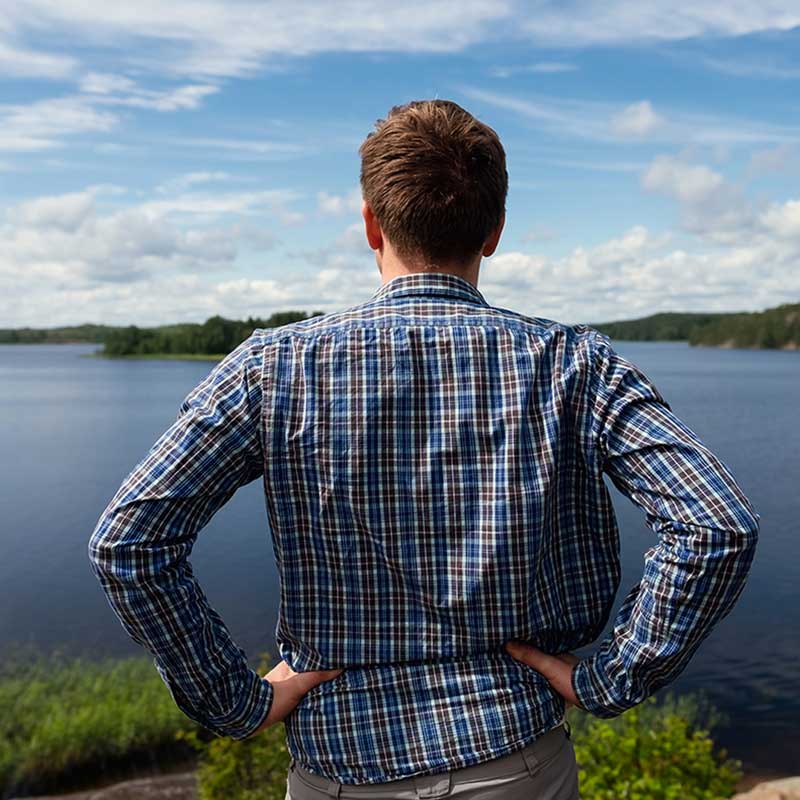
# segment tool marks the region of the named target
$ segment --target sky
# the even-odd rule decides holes
[[[509,185],[505,228],[497,252],[482,262],[478,287],[490,304],[571,324],[636,318],[662,311],[754,311],[800,300],[800,4],[795,0],[668,0],[530,0],[321,1],[151,0],[123,3],[94,0],[0,0],[0,327],[46,327],[87,322],[143,326],[223,317],[265,317],[282,310],[334,312],[368,300],[382,282],[362,229],[358,146],[392,106],[424,98],[451,99],[497,131],[506,150]]]

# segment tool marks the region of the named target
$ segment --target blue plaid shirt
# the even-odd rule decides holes
[[[89,539],[89,558],[113,609],[130,636],[153,654],[155,665],[181,711],[217,735],[243,739],[265,720],[273,696],[270,683],[253,670],[193,576],[189,555],[198,532],[240,486],[262,479],[281,588],[276,638],[281,657],[296,671],[345,667],[340,675],[313,688],[285,720],[289,753],[306,769],[347,784],[376,783],[473,764],[518,750],[564,720],[565,703],[539,672],[506,654],[503,642],[519,638],[553,654],[594,643],[608,621],[620,578],[618,530],[604,475],[641,509],[658,542],[646,552],[643,579],[627,594],[610,633],[573,671],[573,688],[584,710],[601,718],[618,715],[677,677],[711,629],[732,609],[743,587],[754,554],[760,518],[725,467],[678,417],[645,373],[615,351],[608,338],[585,324],[568,325],[491,306],[471,283],[452,274],[419,273],[394,277],[362,305],[254,333],[219,363],[183,401],[177,419],[121,485]]]

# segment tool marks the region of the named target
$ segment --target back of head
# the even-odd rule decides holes
[[[445,262],[466,263],[479,254],[487,238],[503,218],[508,185],[505,152],[495,131],[478,120],[454,102],[439,99],[416,101],[393,107],[385,119],[379,119],[358,150],[362,160],[360,176],[362,195],[371,208],[382,230],[401,259],[412,263],[437,264]]]

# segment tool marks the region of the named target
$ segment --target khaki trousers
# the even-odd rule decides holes
[[[457,798],[466,800],[579,800],[578,773],[574,750],[567,727],[559,725],[523,748],[498,758],[443,773],[419,775],[383,783],[353,785],[336,782],[309,772],[292,760],[288,773],[285,800],[327,800],[331,798],[376,798],[400,800],[414,800],[425,798]]]

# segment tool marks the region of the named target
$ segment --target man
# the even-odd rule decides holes
[[[286,797],[518,797],[577,798],[577,768],[564,711],[572,704],[600,718],[618,716],[673,680],[739,597],[754,554],[760,519],[728,470],[675,415],[651,381],[596,331],[491,306],[477,289],[480,261],[495,251],[503,228],[508,181],[504,151],[496,133],[453,102],[435,99],[394,107],[360,146],[364,225],[383,283],[368,301],[342,311],[252,333],[185,398],[177,418],[118,490],[90,538],[89,557],[113,608],[130,635],[149,650],[176,703],[187,715],[218,735],[244,739],[283,719],[292,760]],[[282,592],[276,635],[282,661],[263,678],[254,671],[199,587],[187,558],[199,531],[240,486],[262,478]],[[570,652],[597,639],[608,619],[620,578],[617,524],[603,475],[642,509],[659,542],[646,553],[643,580],[628,592],[610,634],[583,660]]]

